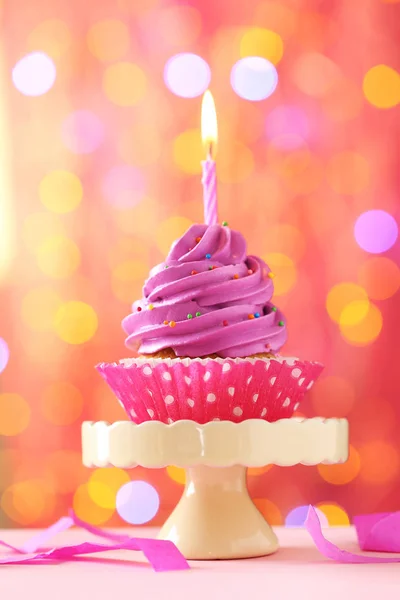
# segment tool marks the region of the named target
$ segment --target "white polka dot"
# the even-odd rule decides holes
[[[314,382],[315,381],[311,380],[308,385],[306,389],[308,390],[313,386]]]
[[[305,379],[304,377],[303,377],[299,379],[298,384],[300,386],[304,383]]]
[[[267,413],[267,409],[265,408],[263,408],[261,412],[261,417],[264,417]]]
[[[213,393],[209,393],[207,396],[207,402],[211,403],[215,402],[216,398],[216,395]]]
[[[148,376],[152,374],[152,370],[149,366],[145,366],[143,369],[143,373]]]
[[[230,371],[231,367],[230,363],[224,363],[222,370],[224,372]]]
[[[296,368],[292,370],[292,376],[295,378],[301,377],[300,376],[302,372],[301,369],[297,368]]]
[[[153,392],[149,389],[147,389],[147,391],[151,397],[153,396]]]
[[[276,376],[272,377],[271,376],[270,381],[269,379],[271,385],[275,385],[274,384],[276,380]]]
[[[137,416],[137,415],[134,409],[131,409],[130,411],[130,415],[134,418],[138,417]]]
[[[190,385],[191,383],[191,378],[187,376],[184,377],[186,383],[188,384],[186,385]]]
[[[208,370],[203,377],[204,381],[208,381],[210,379],[211,375],[211,374]]]
[[[174,422],[172,418],[168,418],[168,424],[172,424]]]
[[[250,376],[247,380],[247,385],[249,385],[250,384],[252,380],[252,376]]]
[[[233,412],[234,415],[239,417],[242,416],[243,412],[242,408],[237,406],[238,407],[234,407]]]
[[[164,380],[168,380],[171,381],[172,379],[171,374],[168,372],[164,372],[162,376]]]
[[[220,418],[216,418],[218,417],[214,418],[213,419],[214,422],[219,422],[220,420]]]
[[[189,398],[187,400],[187,404],[192,408],[193,408],[195,403],[193,399]]]
[[[270,363],[269,361],[265,363],[265,369],[268,371],[270,367]]]
[[[290,398],[288,397],[287,396],[282,404],[282,407],[288,407],[290,404]]]
[[[228,389],[228,393],[230,396],[234,396],[235,392],[235,388],[233,387],[229,387]]]
[[[174,396],[170,395],[167,395],[164,399],[165,404],[168,405],[172,404],[175,400]]]
[[[253,402],[256,403],[258,399],[259,395],[258,393],[257,393],[253,395]]]
[[[148,415],[152,418],[154,417],[154,413],[155,414],[153,409],[150,408],[148,409],[147,410]]]
[[[290,366],[294,366],[296,364],[296,360],[298,360],[295,358],[286,358],[285,357],[284,362],[286,362],[286,364]]]
[[[276,399],[279,399],[280,395],[281,397],[282,391],[279,391],[276,396]]]
[[[296,411],[299,407],[300,403],[299,402],[295,404],[294,407],[294,411]]]

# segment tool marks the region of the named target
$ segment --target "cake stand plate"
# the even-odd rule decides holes
[[[291,418],[270,423],[260,419],[248,420],[237,424],[228,421],[212,422],[202,425],[187,419],[168,425],[154,420],[137,425],[127,420],[111,424],[104,422],[84,422],[82,428],[83,462],[86,467],[116,466],[122,468],[132,468],[139,465],[148,468],[162,468],[172,464],[186,470],[186,485],[180,501],[160,531],[159,538],[173,541],[187,559],[225,559],[255,557],[271,554],[279,548],[274,532],[253,503],[247,490],[246,467],[260,467],[270,464],[282,466],[328,464],[346,462],[348,455],[348,422],[344,419],[307,419]]]

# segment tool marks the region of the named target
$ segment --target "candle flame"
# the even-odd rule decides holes
[[[208,157],[215,157],[218,138],[218,131],[216,111],[213,97],[210,91],[208,89],[204,94],[202,103],[201,120],[201,126],[202,140],[204,145],[207,150]]]

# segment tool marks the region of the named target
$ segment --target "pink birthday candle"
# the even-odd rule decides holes
[[[218,222],[217,184],[216,171],[216,163],[214,159],[217,140],[217,121],[214,101],[211,93],[207,90],[203,96],[201,126],[202,124],[202,137],[203,143],[207,149],[207,159],[202,162],[202,177],[203,191],[204,213],[204,220],[207,225],[212,225]]]

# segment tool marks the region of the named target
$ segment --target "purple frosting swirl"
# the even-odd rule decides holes
[[[172,348],[177,356],[199,357],[215,353],[222,357],[242,357],[269,351],[277,353],[287,339],[287,330],[283,315],[271,302],[274,284],[268,274],[270,270],[261,258],[246,255],[246,242],[242,235],[226,226],[197,224],[190,227],[184,235],[174,243],[165,262],[158,265],[152,269],[143,289],[143,299],[134,303],[132,307],[133,312],[123,320],[122,325],[127,335],[126,346],[143,354],[151,354],[166,348]]]

